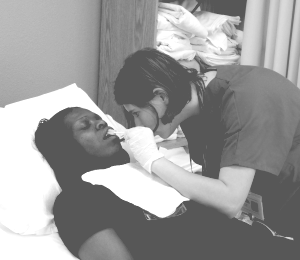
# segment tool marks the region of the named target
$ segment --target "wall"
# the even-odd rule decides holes
[[[87,92],[95,103],[97,98],[99,67],[100,13],[101,0],[53,0],[49,1],[33,0],[0,0],[0,107],[10,103],[42,94],[61,88],[70,84],[75,83]]]

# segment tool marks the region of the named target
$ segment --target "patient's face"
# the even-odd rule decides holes
[[[74,138],[85,150],[88,154],[101,158],[106,158],[112,156],[122,149],[119,138],[116,136],[107,136],[107,131],[112,127],[108,127],[107,123],[102,120],[100,116],[88,110],[80,108],[74,108],[72,112],[66,116],[65,121],[66,125],[72,129],[73,134]]]

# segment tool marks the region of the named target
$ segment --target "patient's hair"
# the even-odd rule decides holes
[[[166,93],[169,99],[169,103],[165,114],[161,119],[163,124],[171,122],[176,115],[179,114],[184,107],[191,99],[191,84],[192,82],[200,88],[201,95],[203,95],[204,89],[204,83],[201,76],[196,69],[186,68],[170,56],[163,53],[153,48],[144,48],[132,54],[126,58],[123,66],[119,72],[115,82],[114,89],[115,100],[119,105],[128,104],[132,104],[142,108],[143,107],[149,107],[149,103],[155,96],[153,90],[158,87],[163,89]],[[132,119],[127,113],[126,117],[129,122],[130,125]]]
[[[84,172],[85,162],[77,166],[79,159],[83,154],[82,150],[77,142],[73,139],[71,129],[67,128],[64,121],[67,115],[73,111],[73,108],[67,108],[62,110],[53,116],[50,120],[44,119],[41,120],[35,133],[35,139],[34,139],[36,146],[48,163],[53,170],[55,174],[57,181],[62,187],[68,178],[70,182],[76,179],[76,175],[78,176],[82,170]]]

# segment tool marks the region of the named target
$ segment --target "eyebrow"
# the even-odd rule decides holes
[[[96,119],[102,119],[98,114],[94,113],[92,117],[94,117]],[[85,118],[89,118],[89,116],[87,115],[85,115],[81,117],[76,120],[77,121],[78,121]]]
[[[86,117],[87,119],[87,116],[83,116],[79,118],[74,121],[73,126],[73,127],[77,125],[82,123],[82,121],[83,123]]]
[[[88,117],[85,115],[81,117],[76,120],[77,121],[79,121]]]

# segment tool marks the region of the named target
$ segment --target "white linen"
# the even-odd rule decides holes
[[[207,37],[207,38],[214,46],[224,51],[228,50],[227,49],[227,37],[225,33],[220,30],[219,30],[212,34]]]
[[[178,30],[171,31],[165,30],[157,30],[157,39],[156,37],[157,45],[157,49],[172,57],[177,60],[192,60],[195,56],[196,55],[196,51],[192,49],[189,38],[187,35]]]
[[[194,36],[194,34],[188,31],[183,30],[173,24],[164,16],[159,13],[157,15],[157,29],[158,31],[162,31],[174,33],[181,35],[186,35],[184,36],[190,38]]]
[[[109,169],[92,171],[84,174],[82,177],[83,180],[94,185],[102,185],[108,188],[120,198],[144,209],[159,217],[163,218],[171,215],[182,202],[190,200],[184,197],[178,192],[167,184],[165,182],[155,175],[151,175],[146,171],[137,163],[128,164],[111,167]],[[190,170],[189,165],[189,156],[182,147],[169,150],[162,148],[159,149],[165,156],[169,160],[187,170]],[[194,165],[193,170],[199,170],[199,167]]]
[[[211,66],[224,65],[230,65],[239,64],[240,60],[240,55],[236,53],[234,54],[222,56],[223,55],[219,55],[212,53],[207,53],[198,51],[197,54],[205,63]]]
[[[205,11],[199,11],[194,13],[194,15],[198,20],[206,29],[207,30],[209,35],[213,34],[217,31],[223,31],[227,36],[232,37],[236,32],[236,30],[235,25],[239,25],[241,21],[239,16],[231,16],[223,15]]]
[[[102,185],[108,188],[119,197],[124,200],[142,208],[147,211],[152,213],[157,216],[163,218],[171,215],[182,202],[189,200],[181,195],[177,191],[161,181],[160,181],[158,177],[151,175],[146,171],[137,163],[131,163],[123,165],[111,167],[109,169],[92,171],[84,174],[81,178],[85,181],[97,185]]]
[[[1,247],[0,254],[0,259],[3,260],[79,260],[74,256],[73,256],[65,246],[60,238],[58,233],[55,233],[41,236],[31,235],[24,236],[19,234],[14,233],[0,223],[0,243]]]
[[[241,33],[237,31],[235,26],[241,22],[239,16],[229,16],[203,11],[196,12],[193,14],[180,5],[165,3],[159,3],[157,19],[157,29],[156,48],[160,51],[170,56],[179,61],[185,60],[190,62],[197,54],[208,66],[238,64],[240,56],[237,47],[241,48]],[[236,43],[234,46],[230,40]],[[237,42],[233,39],[240,40]]]
[[[205,39],[208,35],[207,31],[201,24],[194,15],[181,6],[173,4],[163,3],[159,3],[158,7],[157,22],[157,36],[156,40],[157,44],[157,49],[166,54],[172,57],[177,60],[193,60],[196,54],[196,51],[192,49],[190,42],[190,38],[194,37],[199,37]]]
[[[158,14],[166,18],[170,23],[184,31],[185,31],[199,37],[206,38],[208,34],[207,30],[198,20],[195,16],[183,7],[179,5],[172,4],[166,3],[159,3],[158,8]]]

